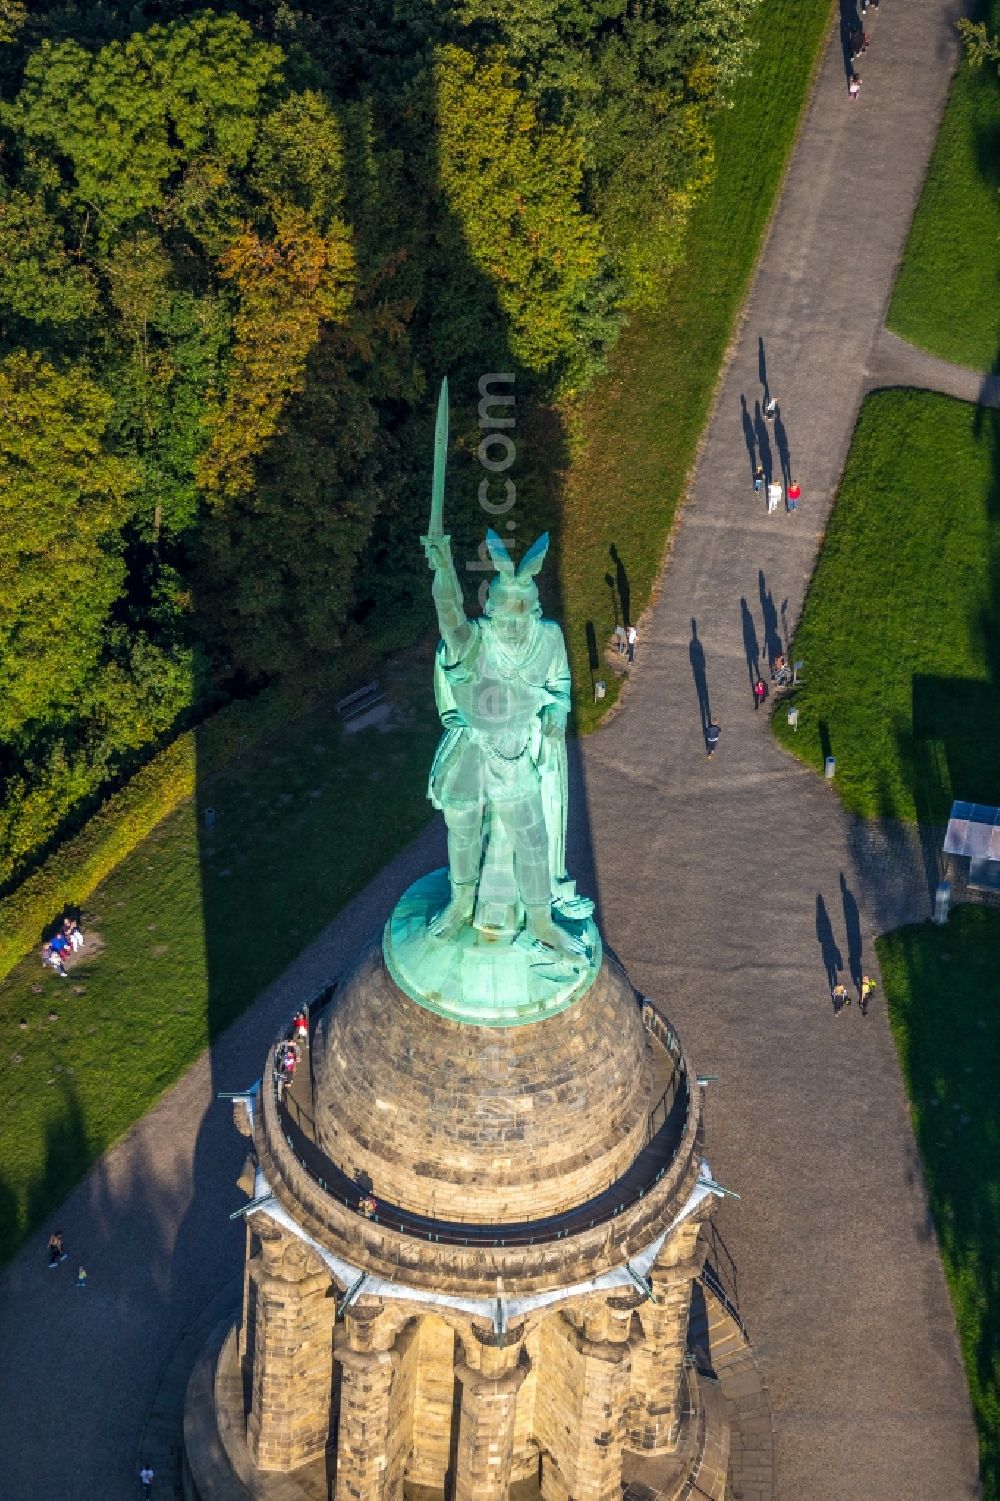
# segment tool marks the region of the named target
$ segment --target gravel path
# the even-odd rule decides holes
[[[775,1406],[778,1495],[785,1501],[956,1501],[976,1495],[975,1435],[951,1316],[884,1008],[832,1020],[821,949],[836,943],[846,962],[873,967],[872,932],[928,913],[928,863],[917,839],[891,827],[867,829],[845,816],[828,787],[778,750],[750,697],[745,645],[783,633],[798,613],[864,389],[878,378],[887,343],[878,333],[956,56],[950,0],[887,0],[875,20],[861,103],[848,103],[839,37],[832,35],[673,549],[662,599],[641,623],[638,662],[622,713],[584,746],[574,872],[598,892],[606,934],[636,982],[665,1004],[700,1069],[723,1075],[709,1101],[712,1168],[744,1198],[723,1212],[723,1228],[739,1265],[742,1305]],[[251,1082],[277,1026],[382,919],[405,882],[443,858],[441,830],[431,827],[353,903],[249,1012],[101,1162],[58,1214],[72,1260],[49,1274],[42,1235],[0,1277],[1,1496],[8,1501],[129,1501],[137,1495],[138,1444],[160,1374],[186,1328],[239,1271],[243,1231],[230,1221],[243,1146],[214,1092]],[[795,515],[765,515],[750,487],[739,400],[759,399],[759,336],[803,501]],[[711,713],[724,729],[718,755],[705,759],[692,661],[701,649]],[[73,1286],[78,1259],[90,1273],[86,1292]]]

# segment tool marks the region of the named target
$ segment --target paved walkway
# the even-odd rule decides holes
[[[701,1070],[723,1076],[709,1095],[708,1132],[714,1174],[744,1196],[719,1218],[740,1270],[741,1303],[775,1410],[777,1494],[785,1501],[963,1498],[977,1494],[975,1436],[950,1306],[921,1187],[920,1166],[883,1006],[832,1018],[822,950],[836,944],[847,967],[874,967],[873,933],[930,912],[927,872],[919,841],[888,825],[869,829],[844,814],[830,787],[779,750],[751,698],[746,648],[776,648],[798,615],[862,396],[883,365],[887,342],[878,332],[945,95],[954,43],[948,7],[938,0],[886,1],[875,17],[861,104],[847,102],[838,46],[827,54],[708,432],[659,601],[640,629],[637,669],[623,711],[583,749],[605,928],[636,982],[664,1005]],[[798,512],[766,516],[751,487],[740,402],[760,399],[760,337],[771,393],[779,400],[792,471],[804,488]],[[710,713],[723,730],[716,757],[706,760],[694,668],[702,651]],[[873,902],[873,876],[881,864],[887,877]]]
[[[886,387],[910,386],[928,389],[994,408],[1000,408],[1000,376],[976,371],[950,363],[916,347],[883,327],[878,336],[869,361],[868,384],[871,389]]]
[[[637,983],[666,1005],[699,1069],[723,1075],[708,1101],[713,1169],[744,1196],[722,1219],[739,1266],[742,1306],[775,1408],[777,1493],[785,1501],[961,1501],[976,1494],[975,1438],[950,1308],[920,1185],[920,1168],[882,1005],[864,1022],[854,1009],[832,1020],[819,939],[871,967],[873,931],[929,910],[923,856],[899,830],[866,830],[845,816],[826,785],[780,752],[751,703],[744,644],[754,633],[761,647],[797,615],[864,388],[878,365],[878,330],[945,94],[955,46],[947,0],[887,0],[875,19],[862,103],[848,104],[838,38],[832,37],[730,367],[722,385],[659,605],[642,623],[638,666],[623,713],[584,747],[575,870],[597,886],[606,934]],[[243,1233],[229,1222],[243,1147],[214,1091],[247,1083],[290,1004],[320,984],[383,917],[401,886],[442,856],[441,831],[432,828],[383,873],[237,1025],[98,1166],[58,1216],[73,1260],[50,1275],[41,1236],[0,1277],[1,1495],[14,1501],[130,1501],[144,1418],[177,1340],[238,1269]],[[758,398],[758,336],[805,499],[796,515],[766,517],[752,494],[739,397]],[[724,728],[720,753],[705,760],[691,660],[692,618],[696,620],[712,714]],[[87,1292],[76,1292],[70,1274],[80,1255],[91,1273]],[[870,904],[871,874],[883,859],[890,875]],[[587,811],[595,869],[586,864]]]

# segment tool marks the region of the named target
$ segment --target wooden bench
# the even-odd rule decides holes
[[[374,680],[334,703],[335,709],[341,719],[350,720],[382,701],[385,697],[378,681]]]

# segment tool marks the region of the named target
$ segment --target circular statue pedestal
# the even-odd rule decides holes
[[[592,919],[561,923],[565,930],[585,942],[590,953],[579,958],[557,953],[533,942],[525,933],[492,935],[468,925],[446,940],[429,934],[428,923],[447,903],[450,893],[447,869],[440,869],[418,880],[401,897],[387,923],[383,939],[384,958],[393,980],[414,1002],[428,1010],[455,1021],[493,1027],[509,1027],[535,1022],[568,1008],[584,994],[601,970],[602,948],[598,930]]]

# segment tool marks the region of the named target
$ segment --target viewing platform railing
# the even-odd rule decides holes
[[[378,1199],[375,1211],[365,1215],[365,1202],[378,1187],[359,1184],[330,1159],[314,1139],[311,1090],[307,1085],[308,1100],[299,1099],[300,1090],[280,1086],[272,1077],[278,1119],[289,1150],[322,1191],[346,1207],[384,1228],[431,1242],[467,1246],[511,1247],[555,1242],[610,1222],[642,1200],[662,1179],[672,1165],[685,1132],[691,1100],[691,1084],[675,1031],[648,998],[636,997],[642,1006],[644,1025],[655,1043],[669,1053],[675,1068],[670,1083],[650,1114],[647,1141],[625,1174],[589,1201],[556,1215],[525,1222],[497,1225],[445,1221],[420,1215]],[[336,983],[325,987],[309,1005],[310,1033],[335,994]]]

